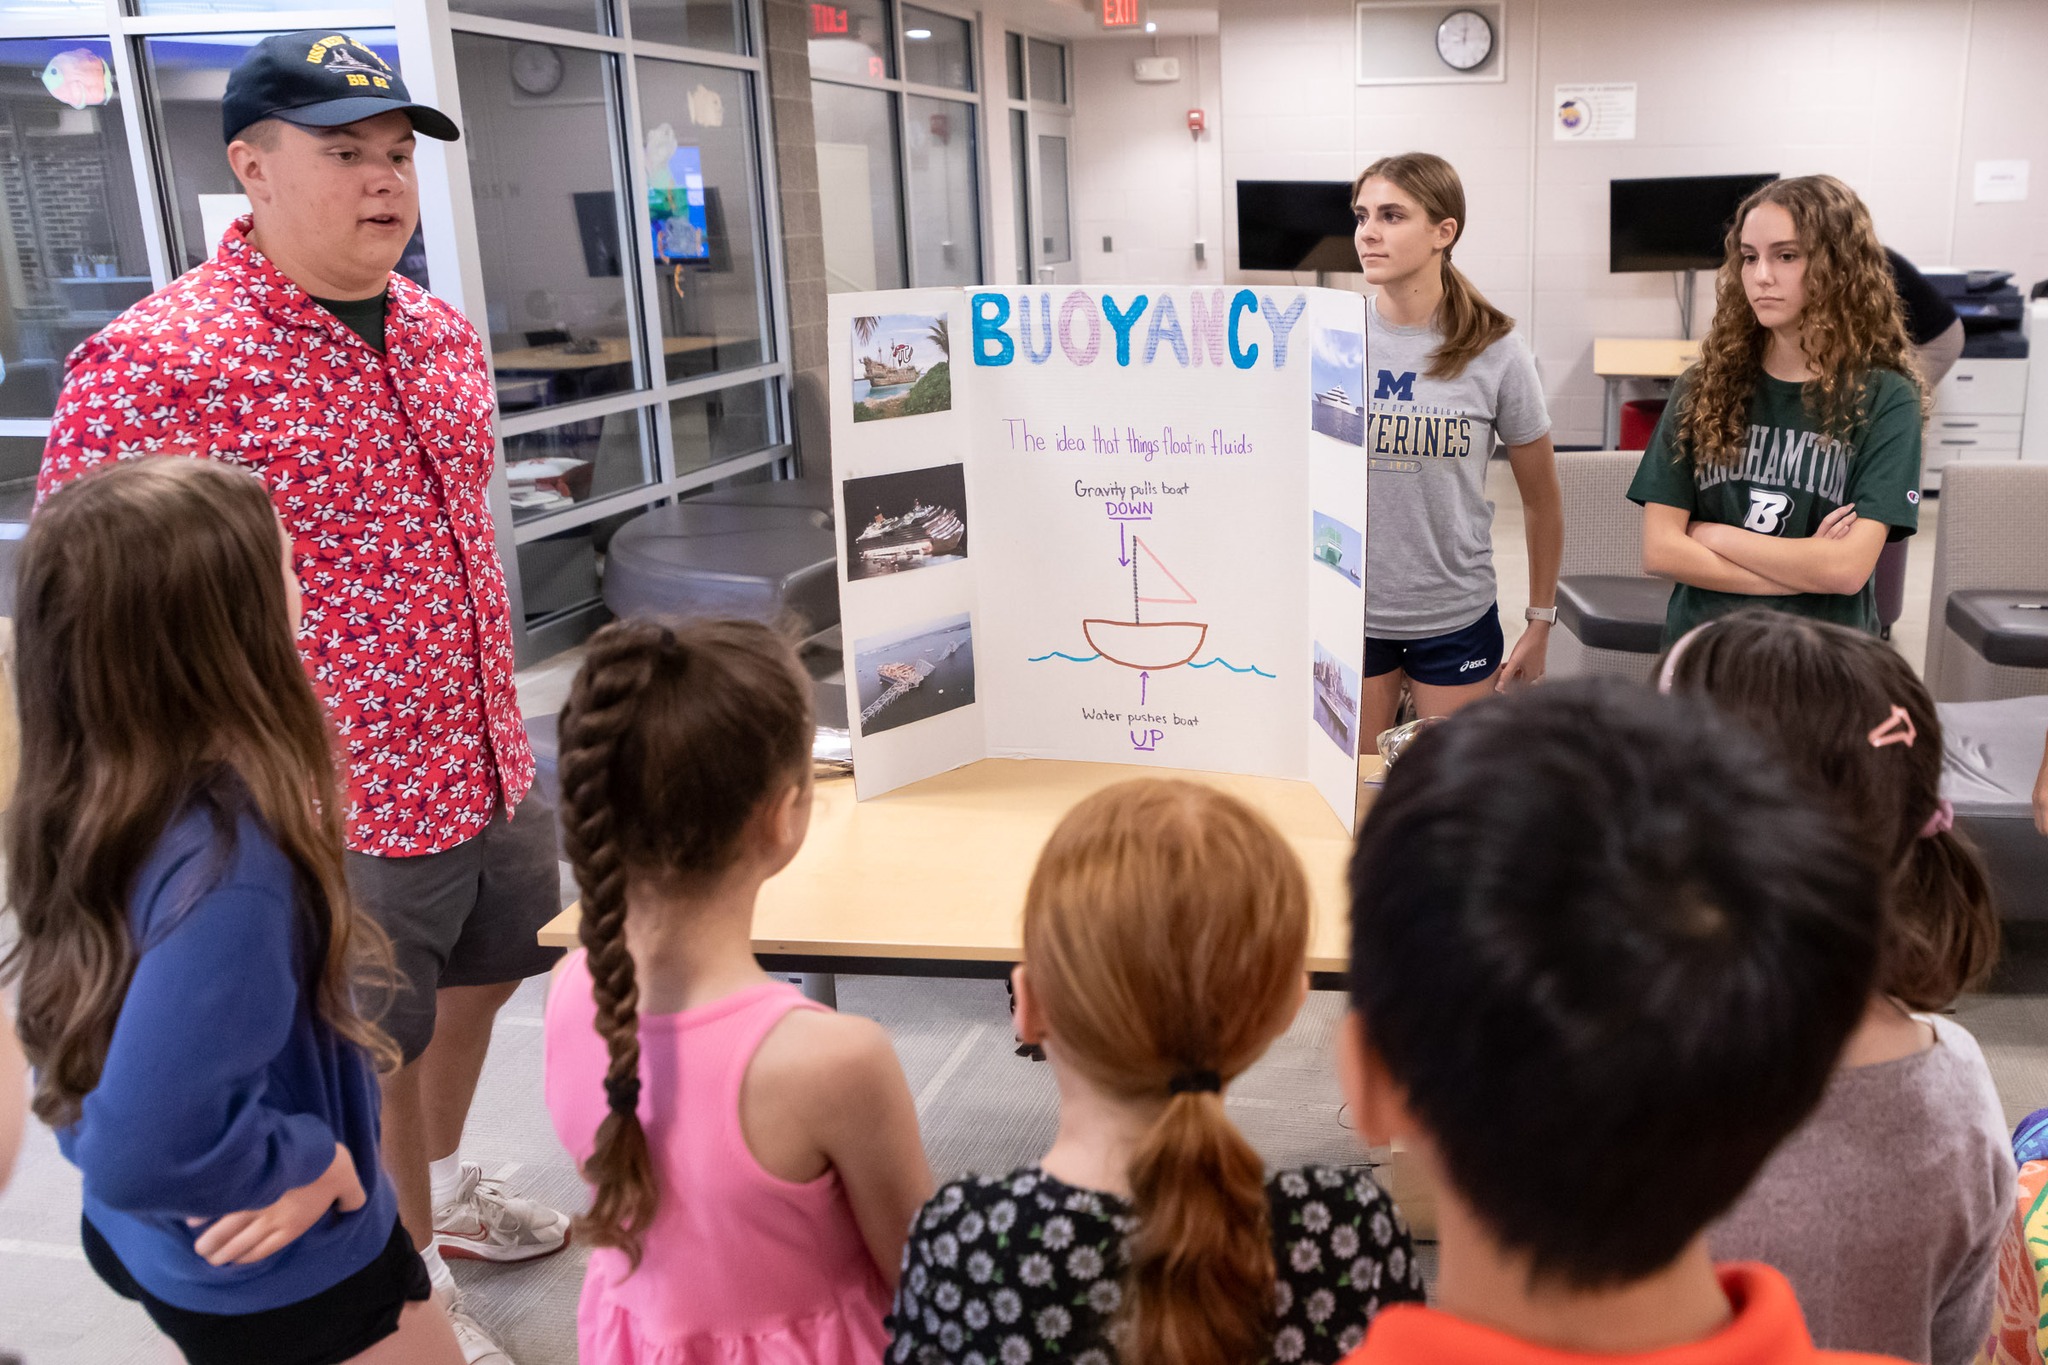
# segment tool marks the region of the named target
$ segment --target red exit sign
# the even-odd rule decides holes
[[[811,8],[811,36],[842,36],[849,34],[849,16],[847,8],[821,3],[812,3]]]
[[[1100,25],[1103,29],[1137,28],[1143,24],[1142,0],[1099,0],[1100,9],[1099,13]]]

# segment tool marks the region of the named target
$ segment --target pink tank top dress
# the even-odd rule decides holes
[[[758,985],[699,1009],[640,1018],[642,1093],[638,1111],[648,1137],[661,1193],[637,1272],[617,1249],[592,1250],[578,1312],[579,1357],[587,1365],[877,1365],[888,1343],[883,1321],[890,1298],[858,1229],[837,1171],[798,1185],[763,1170],[744,1140],[737,1109],[744,1073],[762,1040],[790,1010],[824,1009],[784,982]],[[570,955],[546,1005],[545,1096],[558,1136],[581,1168],[605,1114],[606,1047],[594,1028],[595,1011],[584,952]]]

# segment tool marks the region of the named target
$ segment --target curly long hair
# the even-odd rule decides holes
[[[575,1229],[586,1245],[620,1248],[638,1268],[644,1236],[662,1198],[638,1108],[639,1050],[636,973],[625,933],[629,883],[639,880],[688,889],[718,876],[736,862],[745,828],[768,800],[807,779],[814,734],[810,685],[789,646],[768,626],[747,620],[714,620],[675,628],[642,619],[612,623],[594,635],[558,721],[564,841],[582,896],[580,941],[586,952],[596,1011],[595,1028],[607,1042],[607,1111],[582,1174],[594,1185],[593,1203]]]
[[[1751,409],[1770,333],[1756,318],[1744,288],[1741,232],[1752,210],[1775,203],[1791,215],[1805,262],[1802,348],[1815,378],[1803,385],[1806,408],[1827,435],[1846,440],[1859,422],[1871,370],[1893,370],[1913,384],[1925,409],[1928,398],[1905,329],[1899,295],[1868,210],[1853,190],[1833,176],[1815,175],[1770,182],[1744,199],[1726,233],[1724,261],[1716,277],[1716,314],[1677,407],[1679,447],[1701,465],[1733,469],[1745,457]]]
[[[1177,1075],[1207,1072],[1219,1088],[1254,1063],[1298,1003],[1309,933],[1309,888],[1293,850],[1263,817],[1227,793],[1188,781],[1143,779],[1106,788],[1073,807],[1048,840],[1028,887],[1023,920],[1024,970],[1062,1056],[1095,1085],[1117,1097],[1167,1099],[1129,1170],[1139,1228],[1130,1241],[1119,1325],[1122,1359],[1180,1365],[1236,1365],[1268,1354],[1275,1273],[1261,1159],[1230,1120],[1219,1089],[1174,1089]]]
[[[358,991],[391,982],[389,941],[351,901],[344,877],[344,801],[336,779],[332,736],[294,644],[285,597],[278,521],[263,485],[247,473],[200,458],[150,458],[114,465],[53,493],[32,522],[19,561],[16,611],[20,778],[5,830],[8,900],[20,919],[20,937],[0,968],[0,979],[20,979],[18,1026],[35,1072],[34,1113],[55,1128],[77,1122],[83,1098],[97,1086],[138,955],[127,910],[135,880],[172,818],[197,801],[226,829],[244,811],[256,816],[296,873],[306,991],[320,1020],[387,1070],[398,1063],[396,1047],[357,1007]]]

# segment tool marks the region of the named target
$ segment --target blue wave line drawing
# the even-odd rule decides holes
[[[1240,667],[1232,664],[1220,656],[1216,656],[1205,662],[1189,664],[1190,668],[1199,669],[1218,664],[1237,674],[1250,673],[1272,680],[1277,676],[1253,666]]]
[[[1054,658],[1058,658],[1077,663],[1085,663],[1101,659],[1100,653],[1087,656],[1074,656],[1056,650],[1040,656],[1031,657],[1026,660],[1033,663],[1046,661]]]

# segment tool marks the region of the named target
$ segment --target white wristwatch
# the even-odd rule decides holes
[[[1557,619],[1557,607],[1540,608],[1531,606],[1525,608],[1525,621],[1542,622],[1554,625]]]

